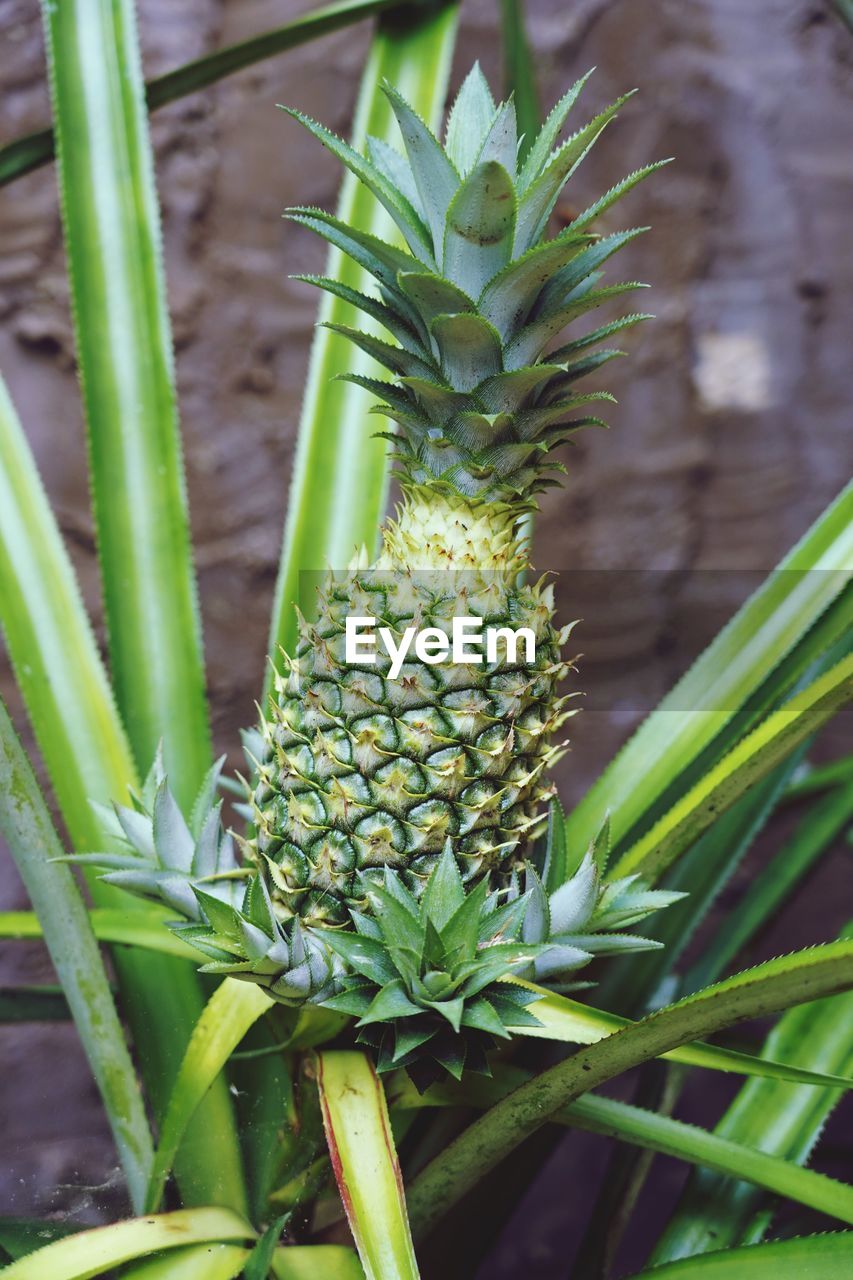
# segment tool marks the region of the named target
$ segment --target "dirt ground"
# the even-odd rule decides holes
[[[530,31],[546,105],[595,64],[583,109],[590,113],[635,84],[641,90],[571,185],[578,204],[650,159],[673,155],[677,163],[633,194],[610,224],[654,227],[624,254],[624,275],[654,282],[648,305],[658,319],[627,337],[631,358],[607,367],[617,399],[610,433],[590,433],[571,454],[566,489],[548,494],[536,530],[536,566],[562,572],[562,613],[584,619],[577,633],[586,703],[560,783],[567,805],[579,796],[621,742],[739,603],[815,518],[851,474],[851,365],[853,36],[821,0],[528,0]],[[290,203],[333,205],[339,175],[335,163],[273,104],[287,101],[347,134],[370,30],[363,25],[278,57],[156,115],[154,130],[182,415],[216,743],[237,763],[238,729],[251,721],[262,670],[271,598],[316,298],[288,273],[322,268],[323,248],[279,216]],[[100,620],[97,573],[53,167],[0,189],[0,365],[22,416],[94,616]],[[3,1148],[0,1201],[6,1214],[68,1210],[94,1221],[118,1195],[106,1129],[71,1029],[44,1027],[0,1030]],[[147,76],[279,24],[310,6],[270,0],[140,0],[140,19]],[[480,1277],[564,1277],[570,1255],[562,1225],[568,1197],[581,1223],[602,1149],[574,1140],[561,1149],[547,1178],[561,1195],[533,1193],[524,1223],[514,1222]],[[3,139],[37,128],[48,116],[37,0],[0,0],[0,76]],[[828,938],[845,919],[837,888],[845,871],[842,850],[826,860],[795,916],[787,912],[760,943],[764,952]],[[452,86],[478,56],[494,85],[501,75],[496,3],[465,0]],[[46,980],[47,970],[37,948],[7,947],[2,982]],[[24,905],[22,890],[8,861],[2,865],[2,906]],[[0,687],[23,729],[21,709],[0,650]],[[661,1161],[659,1193],[668,1202],[678,1181],[675,1167]]]

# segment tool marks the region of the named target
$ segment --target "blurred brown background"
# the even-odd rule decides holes
[[[542,569],[609,571],[564,579],[563,612],[587,619],[577,633],[587,702],[560,785],[569,804],[730,613],[836,493],[851,473],[851,297],[850,211],[853,206],[853,37],[824,0],[528,0],[529,28],[546,107],[592,64],[598,67],[581,107],[586,116],[634,84],[642,89],[572,183],[571,204],[591,197],[647,160],[674,154],[677,163],[614,210],[612,226],[652,223],[654,232],[626,251],[619,273],[655,283],[640,302],[659,318],[627,337],[631,358],[608,367],[607,383],[618,397],[610,433],[590,433],[571,454],[567,488],[547,495],[537,529],[535,560]],[[321,269],[324,250],[308,232],[281,222],[288,203],[333,205],[339,174],[336,163],[273,105],[286,100],[347,134],[369,33],[363,24],[271,60],[155,115],[153,125],[215,736],[236,763],[237,729],[251,721],[261,673],[271,597],[316,297],[287,273]],[[0,190],[0,358],[96,618],[101,614],[54,172],[51,167]],[[111,1152],[95,1094],[69,1028],[0,1030],[0,1070],[5,1104],[0,1212],[24,1213],[59,1208],[96,1215],[110,1200]],[[284,22],[310,5],[264,0],[139,0],[147,76]],[[4,140],[40,126],[48,114],[37,0],[0,0],[0,75]],[[792,924],[783,920],[762,945],[774,951],[828,937],[844,921],[831,886],[844,871],[842,851],[826,861]],[[482,1275],[565,1275],[555,1232],[563,1200],[537,1210],[535,1245],[517,1230]],[[498,6],[490,0],[465,0],[452,87],[478,56],[495,88],[501,82]],[[38,948],[7,947],[2,981],[47,979]],[[24,905],[13,869],[3,863],[2,906]],[[23,726],[7,665],[0,650],[0,688]]]

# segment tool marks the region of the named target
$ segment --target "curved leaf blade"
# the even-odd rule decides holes
[[[4,706],[0,700],[0,834],[6,840],[33,905],[44,928],[48,948],[107,1112],[134,1207],[140,1208],[154,1153],[142,1096],[83,899],[68,867],[56,861],[63,851],[37,783]]]
[[[171,785],[183,804],[190,805],[211,762],[200,630],[177,415],[172,346],[163,273],[159,217],[132,0],[70,0],[43,6],[58,154],[58,172],[88,439],[93,498],[115,692],[139,766],[147,769],[162,739]]]
[[[95,847],[102,834],[89,800],[128,802],[128,787],[137,784],[133,760],[70,560],[19,420],[4,383],[0,377],[0,615],[9,655],[68,830],[77,848]]]
[[[327,1140],[338,1186],[367,1280],[417,1280],[419,1274],[410,1232],[401,1175],[382,1086],[369,1059],[363,1053],[348,1051],[328,1051],[317,1053],[317,1079]]]
[[[233,1280],[242,1275],[248,1254],[246,1249],[239,1246],[219,1243],[193,1246],[176,1250],[162,1256],[132,1266],[122,1271],[122,1280]]]
[[[43,1280],[48,1275],[53,1280],[89,1280],[112,1268],[162,1250],[169,1250],[198,1243],[252,1241],[255,1233],[246,1221],[229,1209],[206,1207],[144,1217],[80,1232],[50,1244],[16,1261],[4,1271],[4,1280]]]
[[[397,4],[399,0],[341,0],[302,15],[284,25],[197,59],[151,80],[146,85],[146,100],[149,111],[154,111],[171,102],[196,92],[234,73],[326,34],[369,17]],[[43,128],[0,147],[0,186],[49,162],[54,157],[54,137],[52,128]]]
[[[642,1272],[633,1280],[755,1280],[847,1280],[853,1268],[853,1231],[797,1238],[699,1256]]]
[[[321,1277],[325,1280],[364,1280],[364,1274],[354,1250],[341,1246],[319,1245],[306,1247],[292,1246],[278,1249],[273,1260],[272,1273],[277,1280],[316,1280]]]
[[[773,960],[654,1013],[644,1020],[586,1048],[527,1082],[477,1120],[425,1168],[409,1189],[409,1207],[415,1238],[427,1233],[474,1183],[559,1110],[584,1093],[651,1058],[746,1019],[762,1016],[853,987],[853,944],[844,940]]]
[[[233,979],[226,979],[213,993],[192,1033],[160,1126],[160,1138],[151,1169],[145,1200],[146,1212],[154,1212],[161,1200],[165,1183],[188,1125],[207,1092],[219,1076],[231,1054],[251,1027],[270,1007],[270,1000],[263,988]]]
[[[847,1223],[853,1222],[853,1187],[763,1151],[647,1109],[590,1093],[557,1112],[552,1119],[561,1124],[610,1137],[748,1182],[751,1186],[770,1191]],[[491,1105],[530,1078],[530,1073],[513,1067],[500,1067],[491,1081],[466,1081],[460,1086],[433,1087],[421,1097],[406,1079],[392,1084],[392,1105],[403,1109],[427,1106],[474,1106],[479,1108]],[[697,1219],[704,1217],[702,1201],[696,1202]]]
[[[777,697],[793,684],[803,671],[789,660],[808,633],[849,586],[853,572],[853,486],[849,484],[734,617],[625,745],[567,820],[567,834],[572,848],[586,848],[608,811],[611,816],[614,842],[620,842],[642,824],[644,816],[687,768],[716,743],[732,745],[726,734],[738,711],[747,706],[773,677]],[[850,623],[853,601],[838,621],[839,633]]]
[[[617,1015],[538,988],[534,984],[514,979],[528,989],[542,991],[543,999],[527,1007],[542,1026],[524,1025],[509,1028],[513,1034],[577,1044],[595,1044],[625,1028],[640,1025]],[[659,1055],[679,1064],[815,1086],[831,1086],[844,1089],[853,1088],[853,1078],[822,1074],[785,1061],[761,1057],[704,1043],[688,1043]]]
[[[752,1080],[743,1086],[715,1128],[716,1135],[798,1164],[805,1164],[841,1094],[835,1089],[815,1090],[776,1082]],[[753,1188],[742,1183],[736,1169],[731,1177],[697,1173],[690,1179],[675,1212],[656,1244],[652,1259],[656,1264],[719,1248],[758,1242],[767,1227],[773,1209]],[[770,1034],[761,1052],[766,1056],[783,1055],[787,1060],[828,1071],[853,1071],[853,993],[788,1010]]]
[[[95,938],[100,942],[127,946],[156,952],[184,960],[199,962],[198,953],[165,927],[166,919],[156,912],[130,911],[108,908],[95,908],[88,911],[89,925]],[[44,938],[44,930],[35,911],[0,912],[0,939],[26,940]]]
[[[746,947],[758,928],[778,910],[821,856],[853,821],[853,785],[842,785],[819,799],[810,809],[789,839],[767,865],[752,881],[741,899],[728,915],[725,928],[712,939],[684,978],[688,990],[699,988],[725,970]]]
[[[772,714],[718,763],[616,863],[609,873],[609,878],[638,873],[653,881],[724,812],[728,809],[753,785],[777,766],[804,740],[853,699],[853,655],[849,655]]]

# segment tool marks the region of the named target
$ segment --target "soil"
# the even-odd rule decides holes
[[[563,615],[584,618],[576,633],[585,706],[559,780],[566,805],[578,798],[617,747],[741,601],[839,491],[853,464],[849,223],[852,200],[853,35],[823,0],[529,0],[529,26],[546,104],[591,66],[598,66],[585,98],[590,113],[635,84],[642,90],[572,182],[573,207],[653,157],[675,156],[665,175],[640,187],[617,217],[654,230],[623,253],[624,276],[654,281],[647,303],[658,319],[627,336],[630,359],[609,365],[613,431],[588,434],[570,455],[566,488],[548,493],[536,529],[536,565],[560,572]],[[155,115],[153,126],[215,741],[238,764],[238,728],[251,722],[261,679],[270,605],[316,300],[289,272],[321,269],[323,248],[279,216],[289,203],[333,205],[339,175],[336,163],[274,106],[285,100],[347,134],[370,31],[364,24],[273,59]],[[54,169],[50,166],[0,191],[0,358],[103,640],[96,562]],[[64,1212],[89,1222],[108,1218],[122,1202],[109,1140],[72,1028],[43,1026],[0,1029],[4,1148],[0,1201],[4,1214]],[[607,1147],[577,1135],[562,1144],[479,1277],[565,1277]],[[140,0],[145,70],[149,76],[278,24],[310,6],[272,0]],[[0,0],[0,79],[5,139],[39,127],[49,114],[37,0]],[[844,920],[841,848],[826,858],[809,889],[758,943],[761,955],[831,937]],[[494,85],[501,76],[496,4],[465,0],[453,85],[477,56]],[[6,946],[2,982],[51,980],[37,946]],[[652,1182],[658,1204],[670,1203],[681,1176],[672,1162],[659,1161]],[[2,864],[2,908],[24,906],[23,891],[8,859]],[[717,1115],[728,1086],[716,1086],[700,1103],[689,1094],[682,1114]],[[31,744],[6,662],[0,652],[0,689]],[[644,1258],[637,1244],[622,1260],[628,1269]],[[843,725],[821,749],[840,749]]]

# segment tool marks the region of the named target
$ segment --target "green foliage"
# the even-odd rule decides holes
[[[53,1280],[89,1280],[125,1263],[166,1250],[173,1250],[198,1243],[207,1246],[230,1242],[250,1242],[255,1234],[249,1224],[233,1211],[223,1208],[197,1208],[138,1218],[80,1232],[55,1241],[21,1258],[5,1269],[3,1275],[10,1280],[43,1280],[47,1275]]]
[[[329,1150],[339,1190],[367,1280],[418,1280],[419,1273],[412,1242],[401,1175],[382,1087],[368,1058],[356,1052],[324,1051],[316,1056],[316,1074]]]
[[[389,869],[369,889],[373,915],[354,914],[356,932],[320,931],[346,966],[341,992],[323,1000],[325,1007],[357,1017],[358,1040],[374,1047],[380,1073],[403,1066],[420,1089],[447,1073],[459,1080],[464,1071],[490,1072],[486,1054],[499,1041],[511,1037],[507,1027],[536,1019],[524,1009],[536,997],[525,989],[500,982],[502,978],[534,959],[544,948],[519,941],[527,900],[523,896],[502,907],[489,900],[485,879],[467,893],[449,843],[418,900],[406,887],[401,876]]]
[[[142,1189],[152,1162],[152,1143],[141,1094],[113,1000],[106,974],[90,925],[85,905],[68,867],[56,864],[63,851],[30,766],[14,732],[4,705],[0,702],[0,834],[7,841],[34,908],[44,928],[49,952],[106,1108],[134,1205],[142,1207]]]
[[[561,1108],[590,1089],[663,1052],[746,1019],[767,1014],[853,987],[853,944],[845,941],[821,946],[771,961],[652,1014],[640,1023],[589,1047],[533,1078],[475,1122],[420,1174],[412,1186],[409,1202],[415,1236],[427,1233],[443,1215],[474,1183]]]
[[[0,384],[0,616],[13,666],[74,850],[67,858],[8,718],[0,706],[0,822],[35,910],[0,913],[0,938],[44,938],[61,985],[0,991],[0,1022],[73,1017],[111,1124],[134,1207],[149,1216],[72,1234],[50,1222],[0,1221],[0,1255],[10,1280],[83,1280],[116,1272],[136,1280],[358,1280],[416,1280],[418,1269],[380,1071],[387,1074],[394,1123],[420,1171],[409,1191],[415,1235],[424,1235],[482,1176],[544,1122],[571,1125],[684,1161],[694,1169],[683,1200],[653,1251],[654,1276],[840,1280],[853,1266],[851,1232],[737,1248],[766,1234],[776,1195],[851,1223],[851,1188],[803,1167],[851,1072],[852,945],[848,936],[715,983],[851,822],[850,762],[795,774],[812,735],[852,698],[853,489],[842,493],[646,722],[566,821],[556,801],[529,864],[479,882],[464,880],[449,844],[427,873],[359,868],[351,925],[316,906],[310,923],[294,919],[304,884],[271,893],[272,868],[222,826],[220,762],[212,767],[146,104],[130,0],[44,4],[62,196],[113,677],[100,657],[65,548],[10,400]],[[352,144],[293,112],[351,170],[336,215],[301,207],[290,214],[333,246],[325,275],[310,279],[326,293],[305,401],[270,641],[290,646],[301,571],[349,561],[353,547],[372,544],[384,510],[390,450],[365,438],[369,396],[400,429],[392,444],[410,476],[475,496],[526,499],[543,484],[542,457],[571,431],[600,422],[575,383],[621,352],[598,345],[647,317],[632,313],[556,344],[565,325],[638,285],[597,285],[603,266],[643,228],[599,238],[595,221],[661,164],[636,169],[543,243],[547,221],[564,186],[626,98],[559,141],[587,77],[571,87],[542,125],[521,4],[504,0],[505,66],[515,103],[496,104],[478,65],[468,75],[437,138],[457,17],[454,4],[385,16],[367,59]],[[653,1058],[751,1075],[713,1132],[589,1091]],[[280,50],[388,7],[387,0],[343,0],[148,84],[149,110]],[[802,820],[684,976],[676,966],[703,913],[780,803],[812,799]],[[361,1264],[352,1249],[315,1243],[329,1210],[322,1128]],[[704,1042],[723,1027],[781,1011],[759,1056]],[[45,161],[53,141],[47,131],[0,148],[0,183]],[[593,1004],[566,998],[581,969],[603,953],[650,953],[612,968]],[[133,1035],[132,1061],[97,943],[112,946],[117,996]],[[666,905],[660,931],[668,946],[628,931]],[[184,1207],[156,1214],[172,1167]],[[446,1123],[424,1135],[414,1113],[445,1106]],[[205,1003],[185,960],[203,955],[209,987]],[[95,904],[87,909],[67,862],[83,865]],[[544,1040],[581,1046],[563,1061],[537,1052]],[[143,1080],[159,1138],[153,1149],[139,1081]],[[675,999],[638,1022],[607,1010],[639,1011]],[[242,1150],[238,1146],[228,1086],[239,1098]],[[253,1222],[243,1216],[249,1179]],[[141,787],[136,771],[156,759]]]
[[[148,764],[161,739],[178,797],[187,803],[209,764],[209,741],[198,619],[178,427],[170,327],[167,313],[158,209],[132,4],[73,0],[69,4],[44,6],[58,155],[58,169],[78,357],[87,425],[92,492],[114,683],[118,704],[139,765]],[[75,38],[79,26],[85,25],[86,41]]]
[[[221,79],[282,52],[392,7],[396,0],[340,0],[302,15],[284,25],[202,57],[151,80],[145,86],[147,108],[152,111],[213,84]],[[54,155],[55,140],[52,128],[44,128],[0,147],[0,185],[8,183],[50,161]]]
[[[773,1280],[846,1280],[853,1262],[853,1231],[833,1234],[796,1238],[755,1247],[725,1251],[673,1263],[642,1273],[642,1277],[653,1277],[657,1280]]]

